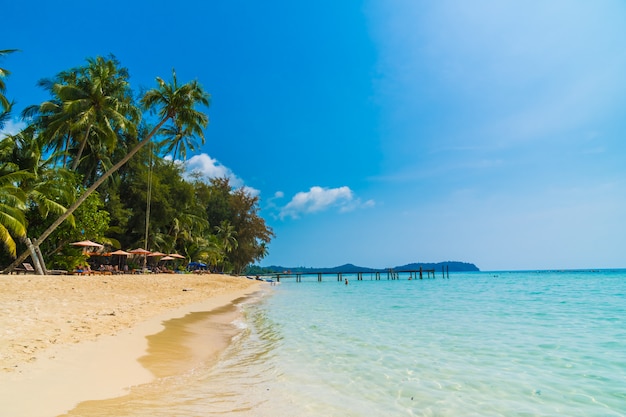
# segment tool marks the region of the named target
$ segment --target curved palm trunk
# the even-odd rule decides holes
[[[81,143],[77,156],[73,163],[71,170],[75,172],[78,166],[88,139],[92,126],[90,123],[87,130],[84,138],[82,142]]]
[[[62,223],[85,201],[88,197],[92,193],[115,172],[129,161],[139,150],[145,146],[162,126],[166,123],[168,119],[172,117],[168,115],[155,126],[149,134],[132,149],[128,153],[125,157],[108,170],[90,187],[58,218],[48,227],[36,241],[35,246],[38,250],[40,244]],[[10,265],[1,272],[6,275],[11,272],[22,262],[29,256],[30,252],[27,250]],[[41,267],[45,271],[45,264]]]

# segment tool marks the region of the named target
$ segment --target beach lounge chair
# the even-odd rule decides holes
[[[79,268],[74,271],[73,270],[72,275],[94,275],[94,271],[92,271],[88,264],[84,267],[77,267]]]
[[[25,274],[29,273],[33,273],[36,271],[35,270],[30,263],[22,263],[23,268],[16,267],[13,271],[14,272],[18,274],[22,273]]]

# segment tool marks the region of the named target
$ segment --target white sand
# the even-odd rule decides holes
[[[0,400],[2,415],[17,417],[57,416],[70,410],[81,401],[109,398],[125,394],[129,387],[151,381],[155,376],[136,360],[147,353],[148,336],[163,330],[163,321],[173,318],[182,317],[191,312],[212,311],[259,289],[259,282],[244,278],[219,275],[160,275],[76,276],[0,276]]]

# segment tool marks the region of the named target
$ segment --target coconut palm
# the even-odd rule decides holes
[[[24,171],[18,171],[4,174],[0,176],[0,242],[13,258],[16,256],[16,246],[15,239],[22,239],[26,238],[26,222],[24,212],[26,205],[26,193],[15,184],[32,175]]]
[[[44,146],[43,138],[35,135],[35,130],[32,126],[28,126],[18,133],[13,135],[7,135],[5,140],[10,140],[12,147],[11,153],[7,156],[9,161],[17,166],[17,170],[24,170],[31,173],[36,177],[44,170],[47,169],[50,159],[45,158],[43,150]]]
[[[12,161],[12,157],[15,146],[15,139],[10,135],[5,135],[4,137],[0,137],[0,175],[18,170],[19,170],[16,166]]]
[[[39,218],[44,219],[50,214],[61,214],[66,210],[62,202],[70,203],[76,198],[74,187],[66,185],[71,183],[63,179],[68,173],[64,170],[51,170],[48,166],[50,160],[45,158],[43,154],[43,142],[41,138],[34,135],[34,129],[30,126],[15,135],[7,135],[0,146],[0,160],[2,160],[2,173],[14,173],[10,177],[11,185],[20,188],[20,195],[24,200],[26,206],[16,205],[22,211],[29,209],[36,210],[39,214]]]
[[[161,149],[162,154],[171,154],[174,159],[179,158],[186,159],[187,153],[188,150],[194,152],[198,147],[198,140],[200,139],[200,144],[205,144],[204,137],[200,138],[196,136],[193,131],[186,131],[180,124],[173,124],[169,126],[164,126],[160,132],[160,136],[164,136],[164,140],[158,144]],[[188,125],[186,129],[190,129]]]
[[[4,82],[4,78],[10,74],[10,72],[4,68],[0,68],[0,107],[5,110],[6,110],[10,107],[10,103],[4,94],[6,90],[6,86]],[[16,49],[10,49],[6,50],[0,50],[0,58],[10,53],[17,51]]]
[[[133,104],[129,86],[127,70],[119,67],[118,61],[114,57],[106,58],[99,57],[86,59],[88,65],[59,73],[54,79],[43,79],[37,84],[52,94],[52,99],[37,106],[29,106],[23,113],[24,117],[33,119],[48,142],[48,148],[58,152],[63,150],[63,166],[65,166],[68,154],[73,153],[72,170],[77,170],[87,149],[98,155],[111,154],[118,142],[119,135],[125,133],[136,135],[135,123],[139,120],[139,111]],[[94,172],[102,159],[92,157],[85,160],[91,164],[81,169],[81,174]]]
[[[0,129],[4,128],[6,122],[9,120],[11,111],[13,106],[13,102],[9,102],[4,110],[0,110]]]
[[[46,142],[46,150],[51,150],[55,156],[63,158],[62,167],[66,169],[70,146],[74,134],[71,129],[72,125],[72,115],[64,111],[64,103],[57,95],[55,91],[55,85],[72,84],[76,84],[78,77],[77,70],[64,71],[58,74],[55,79],[43,79],[38,82],[37,85],[47,91],[53,98],[38,105],[27,106],[22,113],[22,119],[31,121],[30,125],[35,127]]]
[[[157,77],[158,88],[150,90],[145,94],[141,101],[145,108],[155,113],[160,119],[154,128],[127,153],[124,157],[108,170],[97,180],[54,222],[50,226],[36,241],[38,245],[45,240],[61,223],[67,219],[80,204],[104,182],[131,159],[138,151],[148,144],[167,122],[178,124],[187,132],[192,133],[204,139],[203,129],[208,125],[208,117],[195,108],[199,105],[209,106],[209,95],[196,80],[179,85],[174,70],[172,83],[168,83]],[[4,273],[8,273],[28,256],[28,252],[24,252],[15,262],[5,269]]]
[[[86,145],[93,137],[97,146],[103,146],[112,151],[117,142],[117,130],[126,131],[132,135],[136,129],[133,119],[138,119],[138,112],[131,103],[126,71],[118,69],[116,61],[98,57],[94,59],[88,59],[88,65],[85,69],[85,74],[80,77],[78,84],[58,85],[55,90],[64,103],[65,111],[71,115],[73,120],[73,130],[84,132],[84,136],[79,139],[79,147],[73,163],[72,170],[76,170],[79,164]]]
[[[177,216],[173,218],[169,227],[166,233],[156,233],[155,240],[158,248],[169,253],[176,250],[177,245],[181,245],[188,240],[192,240],[196,236],[202,236],[209,227],[208,221],[191,213],[189,207],[185,207]]]
[[[228,254],[238,247],[237,232],[232,224],[227,220],[223,220],[219,226],[215,226],[215,228],[217,235],[220,240],[224,253]]]
[[[220,240],[216,235],[208,235],[205,240],[206,244],[206,251],[205,260],[211,265],[216,268],[220,268],[220,270],[224,271],[224,263],[226,260],[226,254],[223,248],[222,242]]]
[[[56,113],[51,123],[50,129],[56,133],[69,130],[71,138],[75,140],[76,148],[72,166],[72,170],[76,170],[80,163],[85,149],[88,144],[97,148],[105,147],[110,154],[118,142],[118,132],[127,132],[132,135],[136,133],[135,122],[139,117],[138,111],[132,104],[128,82],[128,73],[124,68],[120,69],[116,60],[99,57],[88,59],[88,66],[76,70],[76,75],[65,73],[60,74],[61,82],[55,83],[50,89],[62,104],[62,110]],[[53,102],[50,110],[55,110]]]

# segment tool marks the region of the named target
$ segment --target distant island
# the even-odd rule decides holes
[[[406,271],[416,271],[421,268],[424,270],[440,270],[445,267],[449,272],[476,272],[481,270],[477,266],[471,263],[452,261],[446,261],[437,263],[411,263],[404,265],[379,269],[366,267],[357,266],[349,263],[341,266],[323,268],[295,267],[275,266],[275,265],[264,267],[254,265],[249,267],[246,273],[248,274],[281,273],[287,271],[294,273],[316,273],[321,272],[344,273],[359,273],[357,272],[367,273],[386,272],[391,269],[397,272]]]

